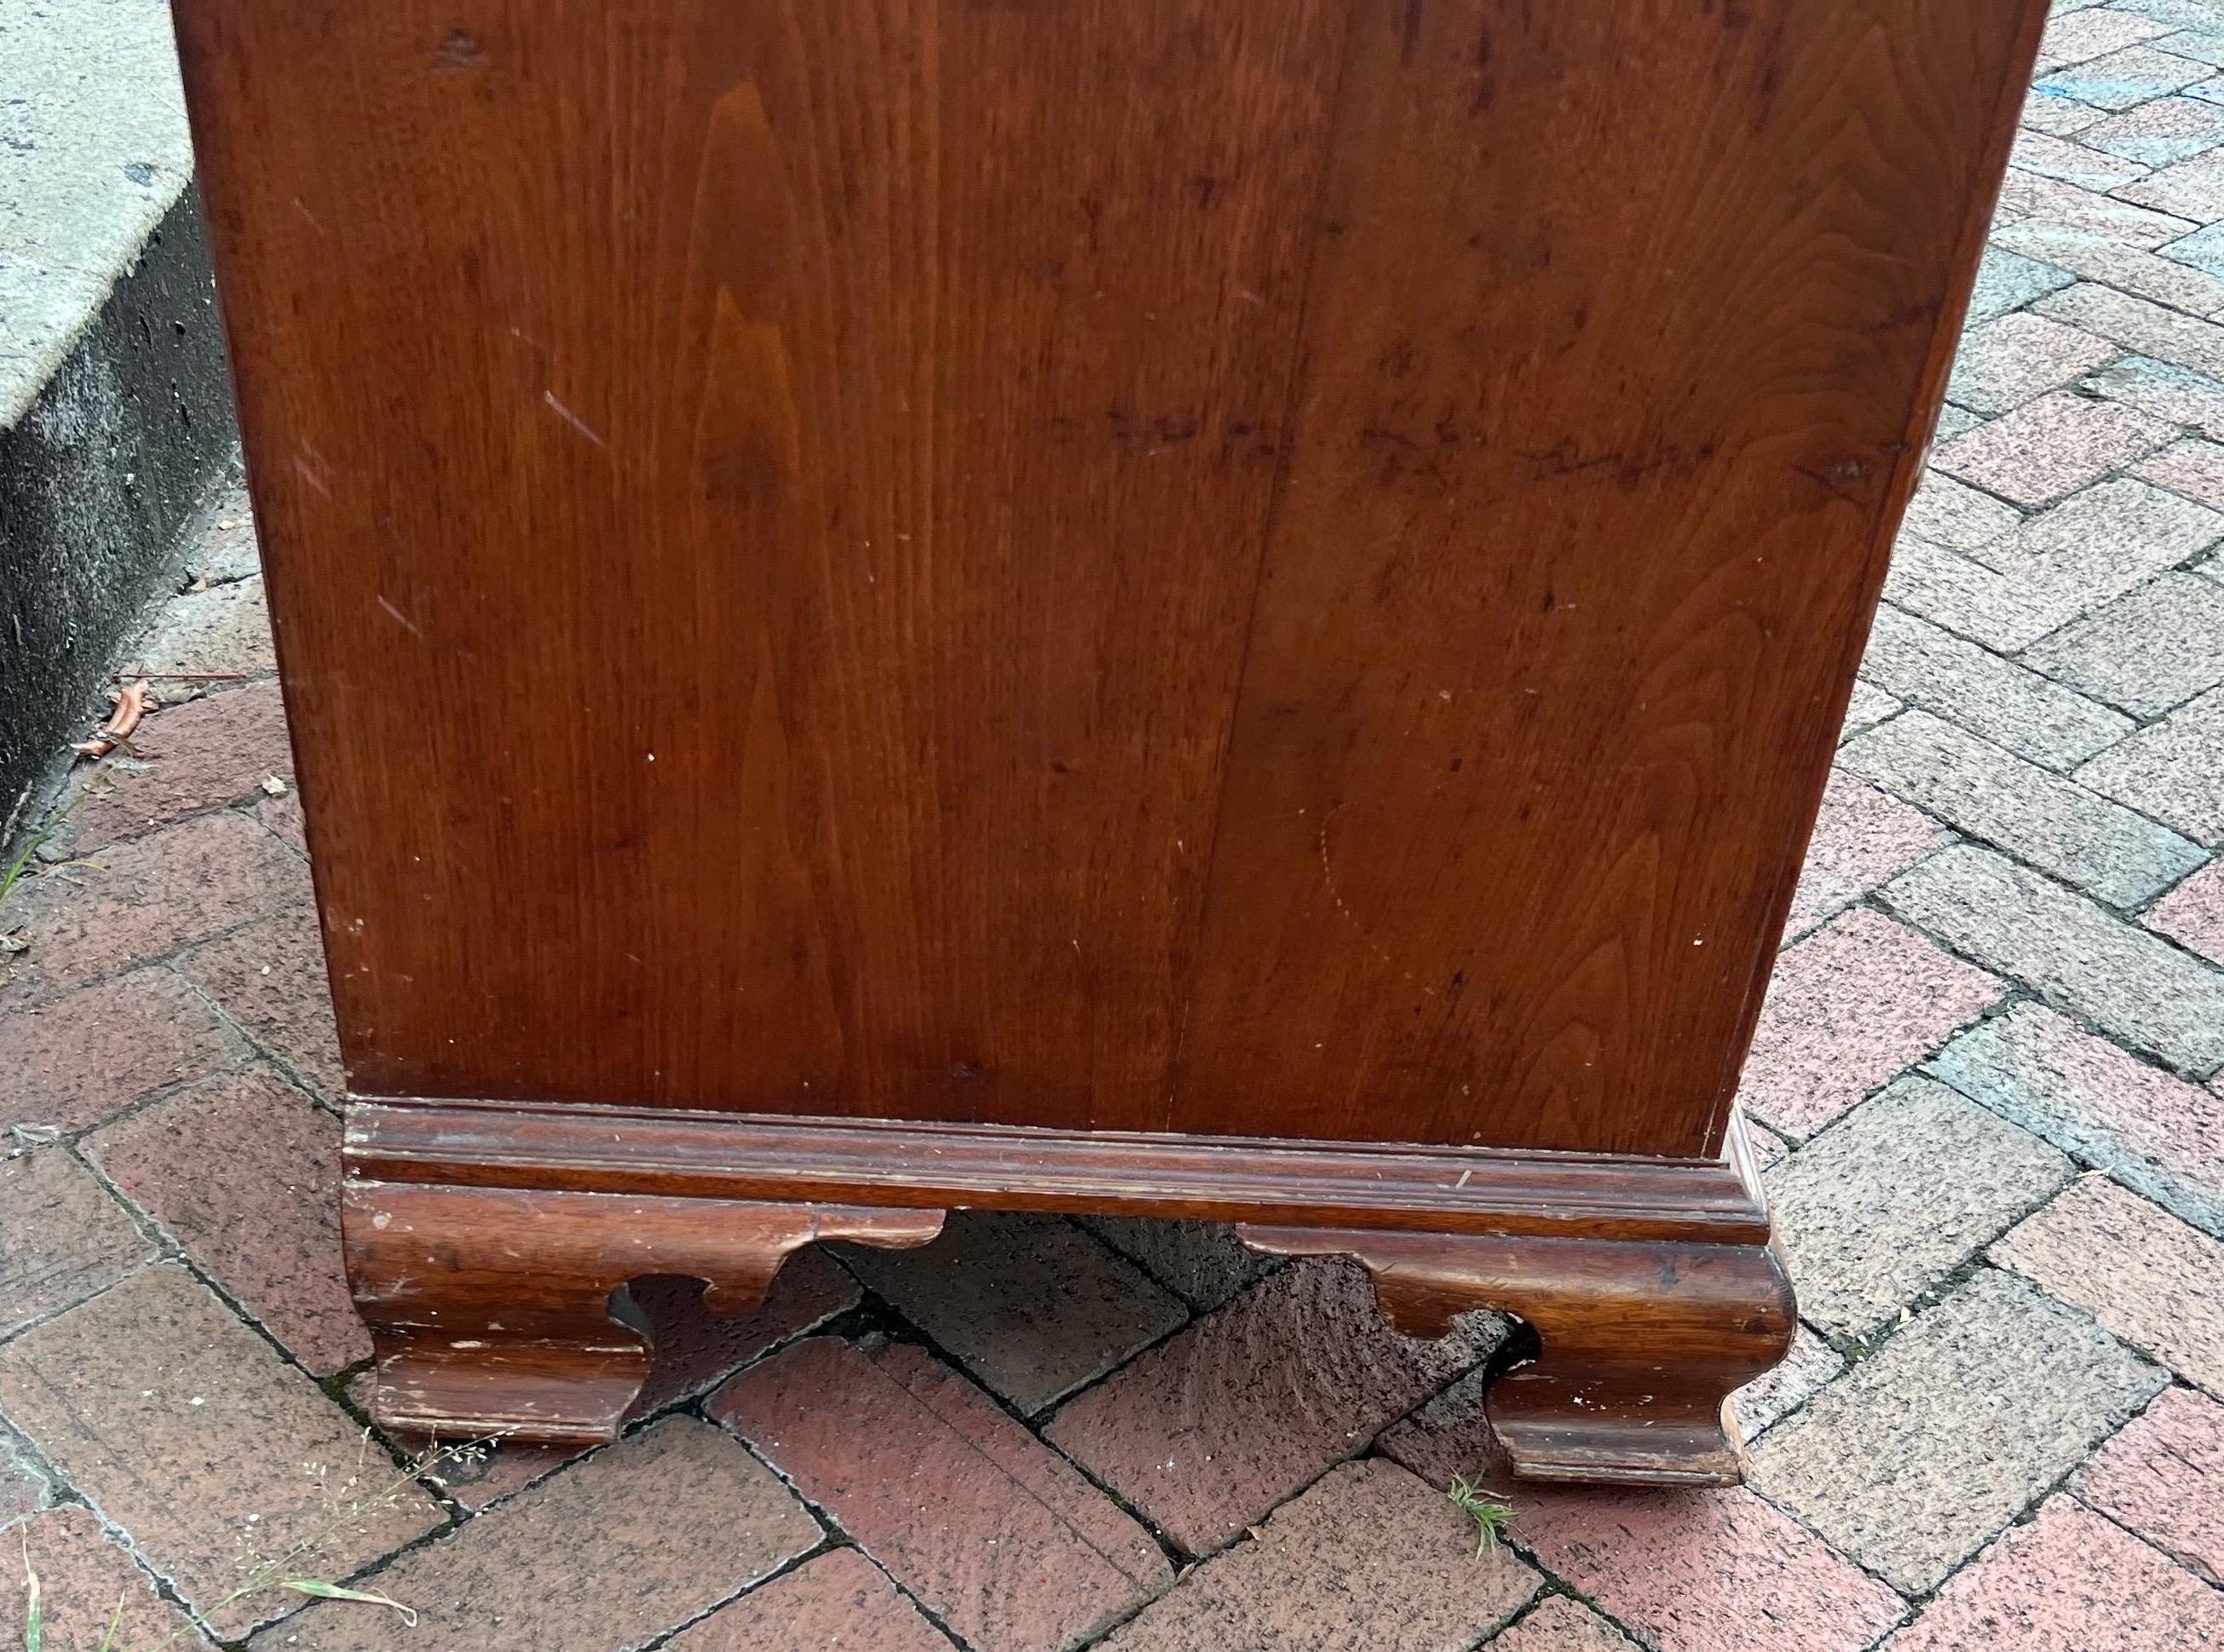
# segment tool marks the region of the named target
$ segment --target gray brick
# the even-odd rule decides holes
[[[2035,220],[2090,230],[2136,248],[2151,249],[2183,236],[2198,226],[2186,219],[2138,206],[2012,167],[2004,180],[1995,222],[2008,223]],[[2053,268],[2026,258],[2023,262],[2044,271]],[[2023,276],[2025,286],[2032,285],[2028,275]],[[2068,285],[2067,278],[2052,285]]]
[[[2198,846],[2117,804],[1922,711],[1912,709],[1848,743],[1840,755],[1841,766],[1974,836],[1986,839],[2117,906],[2141,905],[2203,863],[2207,855]]]
[[[2019,135],[2014,144],[2012,164],[2040,175],[2105,192],[2147,176],[2151,167],[2116,154],[2091,148],[2069,139],[2026,130]]]
[[[1242,1245],[1230,1225],[1209,1221],[1085,1216],[1079,1219],[1084,1226],[1202,1313],[1216,1308],[1280,1265],[1279,1259],[1253,1252]]]
[[[2184,573],[2169,573],[2040,642],[2023,655],[2024,661],[2044,673],[2144,718],[2156,717],[2224,680],[2224,590],[2210,581]]]
[[[2213,32],[2224,28],[2224,0],[2113,0],[2112,9],[2172,25],[2176,28]]]
[[[1865,681],[1856,681],[1840,735],[1841,743],[1866,728],[1895,714],[1902,709],[1902,702]]]
[[[2171,96],[2111,117],[2083,132],[2079,143],[2151,167],[2165,167],[2207,152],[2224,141],[2224,109],[2204,100]],[[2158,43],[2158,48],[2218,66],[2214,59],[2194,53],[2181,54],[2168,43]],[[2189,42],[2207,41],[2209,36],[2178,36]]]
[[[2224,689],[2210,690],[2132,735],[2078,770],[2076,777],[2087,785],[2136,808],[2207,845],[2224,844]]]
[[[2082,608],[2096,606],[2197,555],[2224,533],[2224,514],[2145,482],[2119,477],[2090,488],[2006,534],[1968,549],[1968,556],[2048,594],[2074,594]]]
[[[2154,172],[2149,178],[2110,191],[2120,199],[2203,224],[2224,216],[2224,157],[2210,152]]]
[[[2039,313],[2112,339],[2130,350],[2210,375],[2224,374],[2224,328],[2153,303],[2089,282],[2083,282],[2042,299],[2034,306]]]
[[[2215,275],[2224,275],[2224,234],[2220,234],[2224,226],[2212,224],[2159,249],[2160,256]]]
[[[2090,281],[2101,282],[2177,309],[2204,316],[2224,306],[2224,281],[2215,274],[2088,230],[2032,219],[2000,226],[1993,234],[1997,244],[2043,260]]]
[[[2024,312],[1993,320],[1963,335],[1948,393],[1955,401],[1984,413],[2001,413],[2080,376],[2120,353],[2113,344],[2077,329]]]
[[[1803,1325],[1797,1329],[1791,1350],[1784,1361],[1763,1377],[1735,1392],[1733,1400],[1741,1438],[1749,1442],[1805,1403],[1844,1369],[1844,1359],[1813,1332]]]
[[[2044,294],[2069,286],[2076,278],[2070,274],[2015,253],[1988,248],[1983,255],[1973,292],[1968,319],[1971,325],[2019,309]],[[2051,183],[2032,177],[2032,184]],[[2139,210],[2126,206],[2121,209],[2127,212]]]
[[[2175,34],[2157,37],[2151,41],[2157,48],[2189,60],[2206,63],[2214,67],[2224,67],[2224,35],[2205,30],[2186,29]],[[2219,25],[2212,24],[2207,28],[2213,28]],[[2177,102],[2177,98],[2164,101]]]
[[[2045,91],[2074,98],[2082,103],[2113,110],[2122,110],[2180,89],[2206,77],[2206,66],[2142,46],[2131,46],[2107,55],[2041,77],[2036,85]]]
[[[2224,1234],[2224,1097],[2141,1062],[2041,1005],[2024,1004],[1964,1033],[1932,1057],[1929,1069],[1954,1088],[2088,1163],[2094,1163],[2205,1232]]]
[[[1987,1268],[1953,1296],[1924,1314],[1760,1441],[1753,1453],[1751,1482],[1763,1495],[1804,1520],[1841,1551],[1909,1592],[1931,1590],[2168,1383],[2164,1374],[2122,1347],[2084,1315],[2049,1299],[2023,1281]]]
[[[1952,477],[1936,471],[1926,471],[1911,496],[1903,523],[1903,530],[1943,545],[1966,550],[1994,540],[2020,526],[2025,519],[2019,510]]]
[[[1969,557],[1904,533],[1896,543],[1883,595],[1892,604],[1996,650],[2015,652],[2050,633],[2085,610],[2087,600],[2069,580],[2005,574]]]
[[[1962,722],[1974,732],[2050,767],[2064,770],[2110,746],[2132,729],[2132,721],[2005,659],[1887,605],[1880,608],[1862,665],[1862,675],[1901,699]]]
[[[2224,383],[2188,369],[2143,356],[2130,356],[2088,375],[2079,386],[2083,390],[2126,402],[2156,416],[2196,429],[2215,439],[2224,439]]]
[[[1934,427],[1933,441],[1942,443],[1980,426],[1987,421],[1982,416],[1956,406],[1949,401],[1943,404]]]
[[[2205,1077],[2224,1064],[2224,974],[2043,877],[1979,846],[1964,844],[1943,849],[1886,886],[1880,897],[1895,912],[1988,967],[2018,977],[2054,1001],[2182,1070]]]
[[[2070,136],[2109,117],[2109,114],[2073,99],[2034,90],[2028,95],[2019,122],[2025,128],[2058,136]]]
[[[2085,9],[2053,17],[2044,30],[2038,58],[2042,72],[2050,72],[2070,64],[2082,63],[2172,32],[2172,24],[2113,8]]]
[[[2072,1176],[2069,1158],[2035,1137],[1933,1080],[1911,1075],[1862,1104],[1770,1171],[1765,1178],[1804,1319],[1831,1335],[1866,1339]]]

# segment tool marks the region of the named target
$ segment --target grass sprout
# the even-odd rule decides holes
[[[1496,1548],[1516,1516],[1512,1505],[1499,1499],[1479,1481],[1462,1476],[1453,1476],[1448,1494],[1453,1504],[1475,1523],[1479,1534],[1475,1557],[1480,1560]]]

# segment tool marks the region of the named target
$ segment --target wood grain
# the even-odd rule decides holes
[[[1698,1157],[1715,1154],[1889,542],[1931,419],[2045,5],[2037,0],[177,0],[176,12],[351,1085],[358,1094]]]

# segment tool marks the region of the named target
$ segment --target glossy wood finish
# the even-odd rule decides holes
[[[2042,0],[1064,0],[1026,6],[970,0],[177,0],[179,24],[349,1072],[361,1094],[1699,1157],[1715,1152],[1894,523],[1916,472],[2045,8]]]
[[[585,1443],[611,1439],[650,1369],[648,1340],[610,1317],[612,1294],[631,1280],[665,1273],[703,1279],[710,1311],[736,1317],[758,1306],[787,1254],[814,1239],[848,1239],[899,1249],[928,1243],[943,1225],[940,1211],[680,1200],[594,1193],[394,1185],[351,1176],[344,1189],[342,1214],[351,1284],[379,1357],[372,1407],[383,1424],[403,1431],[495,1435],[556,1443]]]
[[[761,1298],[786,1254],[813,1237],[912,1246],[932,1239],[946,1207],[1127,1213],[1234,1220],[1254,1249],[1281,1254],[1353,1253],[1370,1269],[1391,1320],[1412,1335],[1442,1335],[1456,1313],[1488,1307],[1518,1315],[1537,1332],[1538,1353],[1494,1384],[1489,1416],[1519,1475],[1686,1485],[1734,1482],[1741,1458],[1724,1413],[1728,1396],[1784,1356],[1796,1321],[1789,1285],[1769,1242],[1766,1206],[1740,1126],[1721,1161],[1671,1162],[1456,1150],[1387,1150],[1345,1144],[1214,1141],[555,1107],[524,1108],[407,1102],[351,1107],[344,1207],[351,1281],[381,1356],[375,1409],[389,1427],[486,1430],[568,1442],[610,1437],[648,1371],[642,1338],[609,1317],[611,1292],[648,1273],[704,1278],[713,1312],[742,1313]]]
[[[1382,1305],[1398,1327],[1413,1335],[1442,1335],[1457,1313],[1487,1306],[1519,1316],[1537,1334],[1538,1352],[1495,1379],[1486,1399],[1488,1418],[1517,1476],[1530,1480],[1730,1485],[1742,1479],[1742,1450],[1729,1409],[1731,1396],[1786,1356],[1798,1321],[1791,1288],[1779,1254],[1767,1244],[1700,1244],[1469,1234],[1447,1235],[1243,1225],[1238,1232],[1251,1249],[1281,1255],[1355,1254],[1372,1271]]]

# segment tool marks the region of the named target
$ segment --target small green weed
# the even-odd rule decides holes
[[[1480,1483],[1459,1475],[1453,1477],[1448,1493],[1454,1504],[1474,1521],[1478,1529],[1477,1560],[1495,1548],[1516,1516],[1512,1505],[1499,1500]]]

